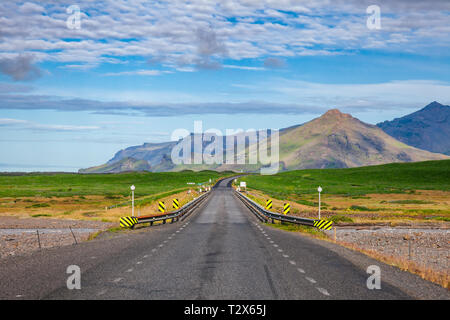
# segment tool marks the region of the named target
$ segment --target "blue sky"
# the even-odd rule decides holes
[[[441,0],[425,1],[406,0],[379,1],[381,29],[371,29],[366,25],[370,14],[365,11],[372,1],[270,1],[232,0],[215,3],[202,1],[146,1],[140,0],[64,1],[7,1],[0,3],[0,171],[23,171],[52,170],[75,171],[80,168],[104,163],[122,148],[143,143],[168,141],[173,130],[181,127],[192,131],[194,121],[202,119],[204,128],[231,129],[281,128],[309,121],[331,108],[337,108],[372,124],[402,116],[417,110],[434,101],[450,105],[450,2]],[[80,9],[79,20],[74,10],[66,10],[75,4]],[[73,28],[78,20],[81,28]]]

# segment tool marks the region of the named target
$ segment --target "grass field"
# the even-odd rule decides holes
[[[269,197],[274,199],[274,211],[280,211],[284,202],[289,201],[292,207],[292,213],[305,216],[316,216],[318,204],[318,194],[317,189],[319,185],[323,188],[322,195],[322,206],[324,216],[343,222],[361,222],[381,220],[412,220],[435,221],[450,221],[450,160],[411,163],[401,163],[346,169],[328,169],[300,170],[280,173],[272,176],[253,175],[242,177],[237,181],[245,181],[252,197],[256,199],[262,204]]]
[[[165,201],[167,207],[170,211],[172,198],[179,198],[181,206],[197,195],[198,183],[209,183],[210,178],[213,184],[219,178],[233,174],[229,172],[220,173],[213,171],[183,171],[163,173],[137,172],[114,174],[71,174],[67,173],[47,174],[0,174],[0,215],[24,217],[44,217],[99,220],[107,222],[115,222],[121,216],[130,214],[131,194],[130,185],[136,185],[135,200],[136,210],[146,215],[153,213],[157,213],[156,200]],[[186,183],[196,183],[190,186]],[[188,189],[193,190],[189,195]]]

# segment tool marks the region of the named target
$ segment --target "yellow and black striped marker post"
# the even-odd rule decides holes
[[[164,213],[165,212],[165,208],[166,208],[164,203],[163,201],[159,201],[159,203],[158,208],[161,213]]]
[[[272,207],[272,200],[268,199],[266,202],[266,210],[270,210]]]
[[[178,199],[173,199],[173,209],[179,209],[179,203]]]
[[[284,206],[283,212],[286,216],[290,211],[290,205],[289,203],[285,203]]]
[[[134,227],[134,225],[138,223],[138,219],[136,217],[132,217],[128,216],[129,217],[121,217],[120,220],[120,227],[125,228],[130,228]]]
[[[318,229],[327,230],[331,230],[333,222],[332,221],[324,220],[315,220],[314,223],[314,227],[317,227]]]

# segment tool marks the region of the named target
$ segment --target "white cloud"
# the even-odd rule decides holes
[[[0,127],[7,127],[21,129],[27,129],[37,131],[56,131],[60,132],[69,131],[69,132],[76,131],[89,131],[101,129],[97,126],[86,126],[72,125],[50,124],[42,124],[26,120],[6,118],[0,118]]]
[[[99,114],[138,116],[172,116],[217,114],[316,114],[337,107],[347,111],[354,112],[407,109],[416,109],[435,100],[444,104],[450,104],[450,83],[437,81],[423,80],[394,81],[379,83],[334,84],[299,81],[281,78],[272,78],[254,83],[230,84],[235,97],[231,103],[226,95],[224,100],[219,100],[220,96],[213,94],[208,96],[208,101],[204,95],[198,96],[190,96],[180,91],[166,92],[157,100],[155,95],[147,92],[133,91],[120,92],[115,96],[116,100],[106,101],[97,101],[93,95],[91,99],[73,99],[64,97],[24,94],[19,93],[0,95],[0,109],[31,110],[84,111]],[[57,126],[39,126],[35,124],[31,128],[38,129],[71,130],[93,130],[99,128],[88,126],[71,127]],[[4,120],[6,125],[11,120]]]
[[[267,68],[261,67],[253,67],[249,66],[231,65],[223,65],[224,68],[235,69],[245,70],[258,71],[265,71],[266,69]]]
[[[73,4],[72,0],[49,0],[44,3],[36,1],[1,1],[0,6],[0,39],[0,58],[12,58],[24,53],[33,53],[36,62],[51,61],[66,63],[71,69],[94,67],[102,63],[116,64],[131,56],[159,59],[161,63],[173,66],[174,70],[191,70],[195,67],[214,68],[220,66],[220,60],[228,58],[238,60],[247,58],[290,57],[310,55],[329,55],[365,48],[380,48],[393,51],[429,52],[430,48],[435,52],[447,53],[450,46],[450,27],[449,23],[450,1],[442,0],[423,1],[407,0],[378,0],[382,15],[382,30],[376,32],[366,29],[367,14],[365,10],[372,1],[338,0],[333,2],[322,0],[311,1],[295,0],[231,0],[220,2],[197,0],[188,1],[174,0],[168,2],[111,0],[94,1],[77,0],[82,12],[82,28],[78,30],[67,29],[65,21],[69,17],[64,9]]]
[[[108,76],[118,76],[129,75],[148,76],[157,76],[159,75],[173,73],[172,71],[162,70],[138,70],[134,71],[128,71],[112,73],[107,73],[103,75]]]

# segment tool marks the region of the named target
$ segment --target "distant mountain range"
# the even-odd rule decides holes
[[[291,170],[311,168],[342,168],[381,164],[395,162],[410,162],[430,160],[449,159],[446,155],[430,152],[422,149],[433,150],[438,147],[440,139],[448,143],[444,137],[439,138],[437,132],[428,128],[433,123],[439,123],[440,128],[447,127],[447,134],[449,125],[448,106],[443,106],[435,102],[423,109],[408,116],[388,122],[381,123],[376,126],[365,123],[336,109],[330,110],[323,115],[304,124],[279,130],[279,140],[280,170]],[[177,145],[177,141],[161,143],[148,143],[138,146],[133,146],[117,152],[113,158],[103,165],[86,169],[80,169],[79,173],[108,173],[128,171],[176,171],[185,169],[202,170],[206,169],[221,170],[232,170],[248,172],[259,170],[262,165],[236,164],[232,165],[228,164],[175,165],[171,159],[172,148]],[[401,123],[399,132],[407,132],[406,125],[410,124],[414,128],[423,128],[419,132],[426,134],[433,132],[434,143],[420,149],[403,142],[406,138],[397,139],[387,133],[395,131],[395,123]],[[256,144],[250,144],[247,138],[244,154],[237,154],[237,158],[246,157],[256,148]],[[413,140],[425,143],[427,138]],[[410,116],[413,120],[401,121]],[[425,119],[421,126],[420,119]],[[225,147],[225,158],[228,151]],[[204,148],[209,143],[203,143]],[[225,140],[226,137],[218,137]]]
[[[444,153],[450,156],[450,106],[441,104],[437,102],[433,102],[422,109],[406,116],[389,121],[385,121],[376,125],[385,132],[398,140],[415,147],[433,152]]]

